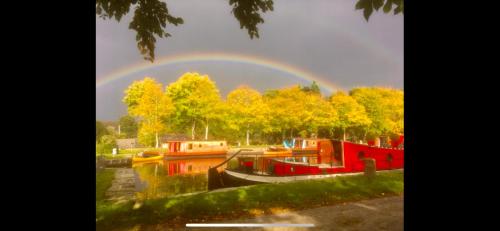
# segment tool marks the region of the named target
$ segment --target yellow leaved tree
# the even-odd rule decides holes
[[[149,145],[154,142],[157,149],[159,146],[159,136],[165,131],[166,127],[165,119],[172,113],[174,108],[171,99],[162,91],[163,87],[161,83],[157,83],[153,78],[147,77],[140,81],[135,81],[125,92],[125,96],[123,100],[127,105],[129,114],[139,118],[139,132],[138,134],[139,142]]]

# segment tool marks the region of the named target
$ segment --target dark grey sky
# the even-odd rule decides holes
[[[345,89],[349,89],[358,86],[388,86],[403,89],[403,16],[375,12],[371,17],[369,23],[365,21],[361,11],[354,11],[356,0],[274,0],[274,11],[263,14],[265,22],[259,26],[260,38],[251,40],[246,31],[239,28],[239,23],[230,12],[231,8],[226,0],[168,0],[167,4],[170,14],[184,18],[184,23],[178,27],[167,25],[167,30],[173,37],[157,40],[156,57],[199,52],[222,52],[263,57],[285,63],[314,74]],[[195,63],[185,63],[153,68],[126,76],[96,89],[96,119],[101,120],[116,120],[127,112],[121,100],[125,88],[133,81],[149,75],[166,85],[174,81],[184,72],[195,71],[209,75],[217,84],[223,96],[240,84],[247,84],[261,91],[270,88],[278,88],[295,84],[311,84],[307,81],[284,73],[253,65],[222,62],[199,62]],[[136,63],[145,62],[136,47],[135,32],[128,29],[133,10],[119,23],[113,20],[102,20],[96,16],[96,76],[98,80],[117,70]],[[324,94],[331,93],[322,88]]]

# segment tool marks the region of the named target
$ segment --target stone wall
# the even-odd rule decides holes
[[[117,139],[116,142],[119,149],[127,149],[136,148],[140,148],[143,146],[141,145],[140,145],[137,139],[138,138],[131,138],[127,139]]]

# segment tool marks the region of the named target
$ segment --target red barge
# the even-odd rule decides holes
[[[322,139],[294,139],[294,145],[287,150],[274,148],[264,151],[263,155],[252,157],[237,157],[238,163],[236,167],[225,169],[224,174],[230,178],[253,182],[283,182],[292,180],[331,177],[342,174],[358,173],[364,171],[364,159],[371,158],[375,160],[376,170],[392,170],[404,168],[404,153],[403,142],[404,138],[402,135],[399,140],[390,142],[390,147],[381,147],[373,145],[361,144],[345,141]],[[283,156],[283,152],[291,153],[287,156]],[[276,151],[277,155],[273,155],[273,151]]]

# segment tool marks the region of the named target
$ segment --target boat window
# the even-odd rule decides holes
[[[201,142],[199,145],[200,149],[202,146]]]
[[[220,146],[223,146],[223,143],[221,141]]]
[[[188,168],[188,172],[191,172],[192,170],[192,165],[189,165]]]
[[[363,159],[365,157],[365,153],[362,151],[361,150],[358,154],[358,158],[361,159]]]
[[[393,160],[393,156],[390,152],[387,156],[387,161],[391,162]]]
[[[193,144],[191,143],[189,143],[188,148],[189,150],[193,149]]]

